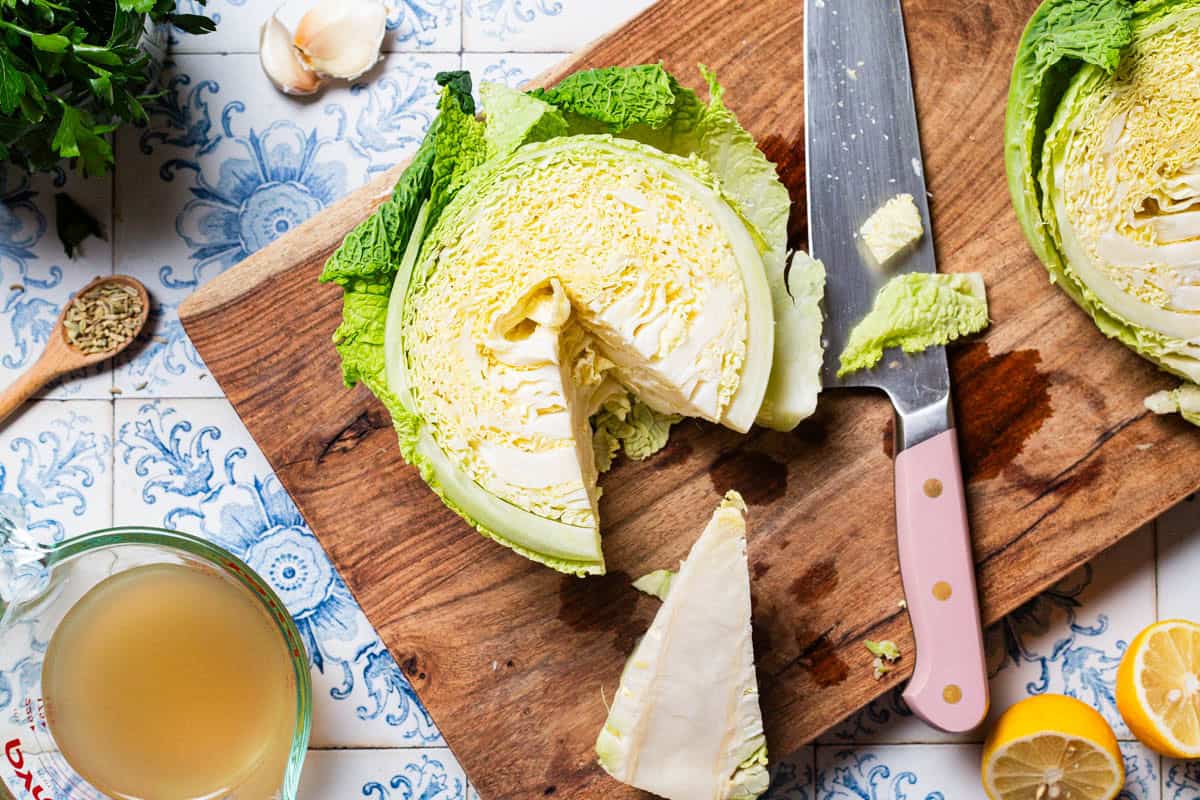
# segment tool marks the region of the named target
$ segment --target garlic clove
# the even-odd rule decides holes
[[[278,90],[290,95],[311,95],[318,91],[323,84],[320,76],[306,68],[301,61],[292,45],[291,34],[276,16],[272,15],[263,25],[260,31],[259,49],[260,61],[264,72]]]
[[[293,42],[304,64],[321,75],[349,80],[357,78],[377,64],[386,29],[387,11],[381,0],[318,0],[298,22]]]

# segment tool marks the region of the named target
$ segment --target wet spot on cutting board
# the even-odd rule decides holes
[[[811,604],[827,596],[837,587],[839,579],[835,559],[826,559],[811,566],[790,584],[789,590],[798,603],[805,604]]]
[[[797,635],[797,642],[801,650],[799,664],[808,671],[819,686],[828,687],[839,685],[848,677],[849,667],[838,655],[834,644],[827,634],[823,634],[809,641],[810,633],[801,630]]]
[[[1027,505],[1034,503],[1048,496],[1054,495],[1056,503],[1060,503],[1073,495],[1097,482],[1103,473],[1105,462],[1104,456],[1098,455],[1081,466],[1077,466],[1059,475],[1047,478],[1041,478],[1024,473],[1016,483],[1035,494]],[[1007,470],[1006,477],[1011,477]]]
[[[664,469],[686,461],[692,455],[693,447],[687,442],[682,440],[678,437],[672,437],[668,442],[664,449],[653,457],[652,466],[657,469]]]
[[[894,459],[895,439],[895,423],[894,418],[889,418],[884,425],[882,437],[882,448],[885,455],[890,459]]]
[[[1035,349],[1016,350],[992,356],[985,341],[967,344],[958,350],[954,363],[956,406],[962,411],[956,416],[964,470],[968,480],[986,480],[998,476],[1022,451],[1029,438],[1039,431],[1052,412],[1050,397],[1050,376],[1038,369],[1042,359]]]
[[[766,575],[770,568],[770,564],[764,561],[757,561],[752,566],[753,577],[756,579],[760,579]]]
[[[560,582],[558,619],[576,632],[593,632],[612,635],[614,648],[627,655],[647,627],[647,621],[635,613],[640,595],[632,586],[630,574],[620,571],[614,571],[602,576],[592,576],[585,579],[564,575]]]
[[[730,490],[738,490],[748,505],[764,505],[784,497],[787,488],[788,466],[763,453],[741,449],[734,449],[721,454],[709,466],[709,475],[714,488],[721,496]]]

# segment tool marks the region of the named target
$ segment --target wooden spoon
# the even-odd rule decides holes
[[[35,363],[0,394],[0,423],[4,420],[39,390],[56,378],[68,372],[96,364],[117,355],[129,346],[143,330],[147,321],[150,307],[148,292],[142,283],[131,277],[119,275],[98,277],[86,285],[69,301],[65,304],[51,333],[43,353]],[[64,321],[68,311],[78,298],[99,285],[116,284],[132,288],[138,295],[143,306],[133,332],[127,340],[118,343],[111,349],[95,353],[86,353],[73,346],[67,337]]]

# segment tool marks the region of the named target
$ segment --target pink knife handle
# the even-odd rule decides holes
[[[900,452],[895,460],[895,490],[900,570],[916,644],[916,661],[913,675],[903,695],[910,709],[928,724],[948,732],[965,732],[979,725],[988,713],[989,697],[973,559],[955,431],[951,429]]]

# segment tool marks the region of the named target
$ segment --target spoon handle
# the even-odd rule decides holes
[[[60,359],[51,347],[28,369],[0,393],[0,424],[4,421],[39,390],[63,372]]]

